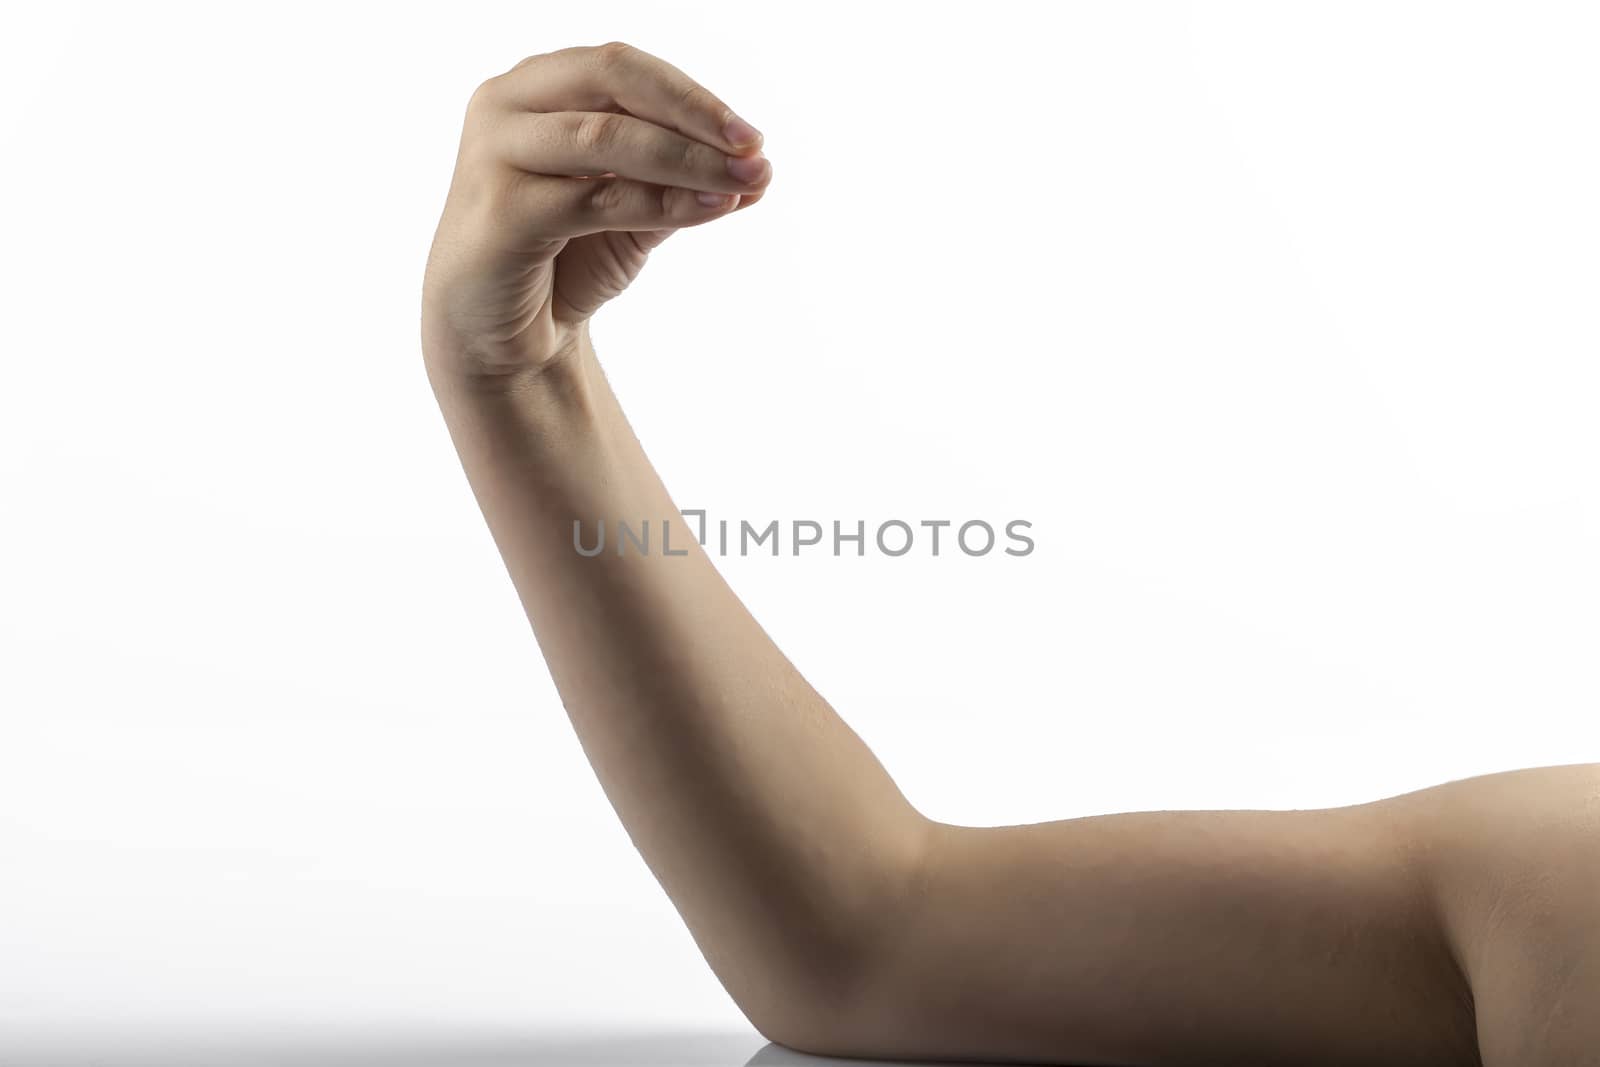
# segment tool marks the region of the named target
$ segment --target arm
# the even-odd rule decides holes
[[[1456,969],[1397,803],[1325,811],[1140,813],[984,830],[932,823],[914,810],[865,746],[775,647],[700,550],[640,447],[596,362],[587,316],[637,272],[649,248],[673,229],[722,217],[734,203],[696,211],[694,189],[730,192],[743,205],[759,195],[727,187],[725,158],[758,158],[727,139],[727,107],[651,56],[611,46],[535,57],[479,89],[428,271],[423,334],[429,375],[454,441],[587,756],[626,828],[730,994],[763,1033],[788,1045],[841,1054],[1143,1062],[1451,1063],[1471,1037]],[[577,554],[571,538],[573,522],[669,521],[675,554]],[[656,131],[628,127],[588,142],[567,108],[617,105]],[[682,145],[638,147],[670,129],[703,143],[705,164]],[[575,144],[600,153],[576,173],[567,159]]]
[[[1068,1056],[1079,1062],[1220,1062],[1252,1051],[1312,1064],[1316,1048],[1338,1063],[1422,1061],[1460,1036],[1463,1023],[1448,952],[1432,924],[1428,890],[1392,803],[1326,811],[1137,813],[981,830],[931,823],[915,813],[865,746],[772,644],[699,548],[640,449],[587,343],[554,373],[509,389],[435,374],[435,386],[459,451],[585,751],[617,812],[724,985],[764,1034],[791,1045],[860,1055]],[[674,517],[672,544],[687,555],[577,555],[571,518]]]
[[[480,86],[469,106],[459,162],[424,279],[423,347],[429,378],[473,489],[510,572],[583,748],[639,851],[680,911],[709,962],[745,1012],[771,1034],[800,1035],[848,1003],[915,865],[927,828],[865,746],[801,678],[724,583],[664,489],[620,409],[589,344],[588,314],[629,282],[650,250],[676,229],[716,219],[759,200],[771,176],[754,130],[731,124],[727,107],[662,61],[616,44],[535,56]],[[618,520],[651,526],[650,554],[614,552]],[[608,529],[608,550],[590,559],[574,548],[573,520]],[[672,556],[662,550],[661,523],[669,521]]]
[[[667,494],[630,429],[584,336],[570,359],[508,389],[506,381],[474,382],[435,370],[433,384],[472,485],[519,593],[574,727],[602,785],[641,854],[674,902],[713,968],[747,1014],[774,1033],[794,1034],[847,1006],[903,898],[928,829],[860,740],[798,674],[722,580]],[[618,519],[651,525],[649,555],[614,550]],[[574,549],[573,518],[578,517],[590,540],[598,522],[607,528],[607,550],[587,558]],[[661,522],[671,522],[670,551],[664,555]]]

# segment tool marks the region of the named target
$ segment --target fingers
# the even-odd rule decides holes
[[[509,106],[539,112],[575,111],[602,112],[619,110],[735,155],[752,154],[760,149],[761,135],[708,90],[666,61],[618,41],[598,46],[570,48],[525,59],[515,67],[490,81]]]
[[[531,173],[559,176],[590,176],[610,174],[649,183],[719,193],[757,193],[770,178],[770,166],[763,156],[730,156],[703,143],[631,115],[606,112],[561,111],[553,113],[517,112],[497,125],[495,135],[500,143],[499,155],[513,166]]]
[[[600,46],[571,48],[529,58],[481,84],[473,99],[473,152],[462,157],[504,164],[500,176],[488,179],[487,187],[497,191],[484,201],[499,224],[537,240],[559,240],[610,230],[646,234],[697,225],[757,202],[771,179],[771,165],[761,154],[761,135],[741,120],[722,101],[672,65],[632,47],[615,43]]]
[[[566,239],[604,231],[643,231],[670,230],[704,223],[728,213],[738,205],[740,196],[651,184],[622,177],[608,177],[589,180],[530,178],[519,186],[512,209],[515,217],[527,220],[539,232],[529,235],[542,239]]]

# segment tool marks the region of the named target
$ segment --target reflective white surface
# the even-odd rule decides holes
[[[0,1063],[8,1067],[823,1067],[863,1062],[805,1055],[764,1041],[753,1032],[637,1031],[513,1032],[466,1028],[395,1028],[365,1032],[338,1029],[284,1027],[279,1029],[124,1031],[60,1031],[0,1035]]]

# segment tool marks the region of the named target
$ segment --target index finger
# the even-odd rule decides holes
[[[502,87],[508,103],[532,111],[623,111],[736,155],[747,154],[759,150],[763,136],[716,96],[667,61],[624,43],[615,41],[599,46],[579,46],[527,58],[495,79]]]

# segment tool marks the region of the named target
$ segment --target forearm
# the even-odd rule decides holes
[[[914,871],[928,824],[915,812],[868,749],[794,669],[721,578],[654,472],[583,335],[577,355],[531,375],[501,380],[462,377],[448,360],[430,360],[430,378],[474,492],[510,572],[574,727],[610,801],[721,979],[753,1019],[793,1010],[794,991],[847,990],[864,971]],[[648,550],[616,543],[619,522],[650,527]],[[590,558],[575,548],[573,522],[581,522],[587,549],[601,524],[606,532],[605,550]]]
[[[1133,813],[1029,826],[975,829],[933,823],[916,814],[866,747],[799,675],[724,583],[655,474],[584,339],[577,356],[507,386],[434,371],[434,387],[467,472],[588,757],[628,831],[729,991],[767,1036],[811,1050],[852,1055],[1058,1057],[1097,1062],[1193,1062],[1198,1050],[1275,1063],[1299,1047],[1306,1062],[1388,1062],[1432,1057],[1450,1063],[1464,1037],[1452,968],[1384,806],[1317,812]],[[652,525],[648,552],[615,544],[618,521]],[[575,519],[591,537],[604,524],[606,550],[588,558],[573,545]],[[1390,1026],[1370,1022],[1388,1004],[1406,1009]]]

